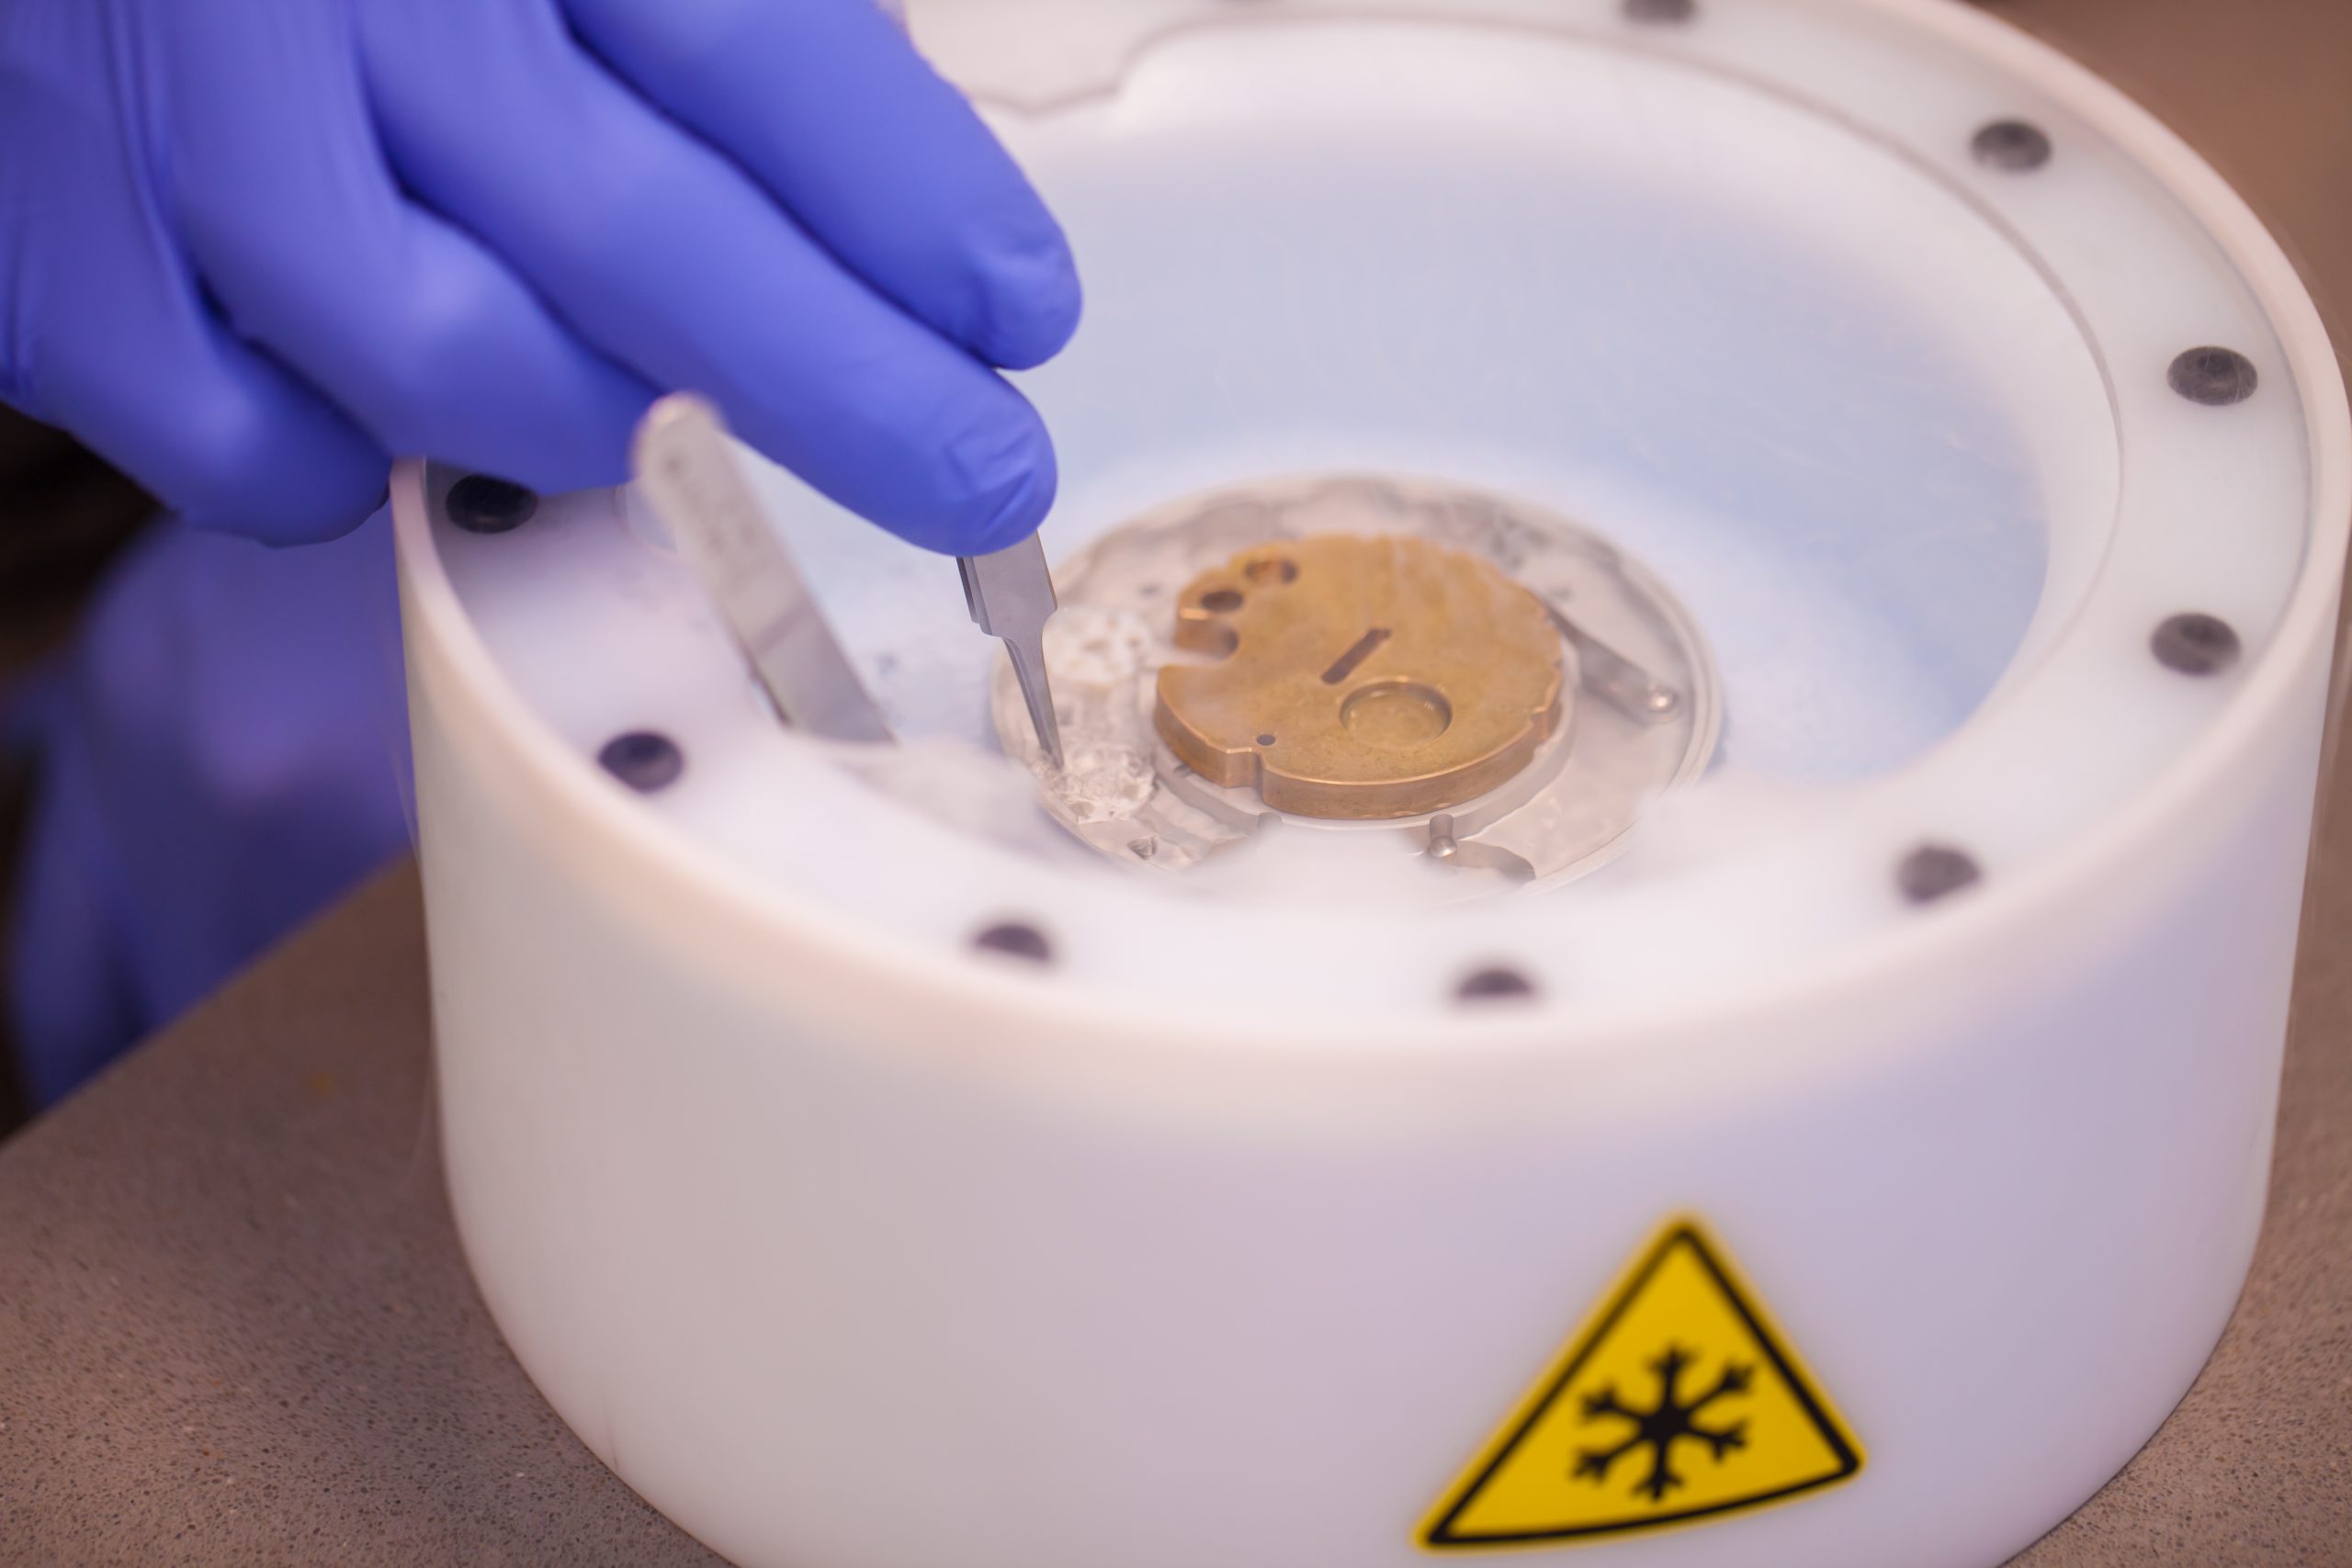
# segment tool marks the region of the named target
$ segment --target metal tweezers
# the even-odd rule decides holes
[[[831,739],[887,743],[894,738],[740,468],[716,408],[693,393],[675,393],[658,400],[640,422],[632,448],[637,483],[715,601],[780,716],[795,727]],[[1035,536],[988,556],[958,558],[970,615],[984,632],[1004,640],[1042,749],[1058,769],[1064,759],[1043,656],[1043,628],[1057,604],[1041,546]]]

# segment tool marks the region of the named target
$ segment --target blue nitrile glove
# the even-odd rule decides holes
[[[930,548],[974,553],[1016,541],[1043,519],[1056,482],[1051,448],[1035,412],[991,368],[1039,364],[1067,341],[1080,309],[1076,276],[1058,227],[965,101],[928,68],[874,0],[0,0],[0,399],[73,431],[198,524],[285,542],[343,533],[380,502],[389,454],[423,454],[550,491],[620,480],[630,425],[659,389],[693,388],[715,398],[738,433],[844,505]]]
[[[409,843],[407,731],[388,515],[341,539],[293,551],[163,522],[153,525],[111,570],[75,643],[21,703],[10,705],[4,739],[32,748],[39,768],[9,953],[1,967],[27,1084],[43,1105],[214,987],[262,949]]]

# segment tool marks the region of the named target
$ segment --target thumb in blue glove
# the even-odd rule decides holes
[[[1053,452],[1035,410],[991,367],[1026,368],[1055,354],[1076,326],[1080,290],[1061,231],[969,107],[867,0],[0,0],[0,399],[74,432],[197,522],[288,542],[353,526],[380,501],[389,454],[423,454],[550,491],[619,481],[632,422],[661,388],[690,387],[716,399],[742,436],[842,504],[932,549],[976,553],[1016,541],[1042,520],[1055,488]]]

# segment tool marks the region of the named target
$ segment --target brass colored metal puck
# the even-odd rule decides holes
[[[1442,810],[1494,789],[1524,767],[1562,719],[1565,689],[1563,639],[1544,602],[1476,556],[1408,536],[1322,535],[1263,544],[1194,579],[1177,601],[1177,646],[1217,658],[1216,664],[1167,664],[1158,674],[1156,721],[1159,734],[1182,761],[1219,785],[1254,787],[1267,807],[1304,816],[1353,819],[1394,818]]]

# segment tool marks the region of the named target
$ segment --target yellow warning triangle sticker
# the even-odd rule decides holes
[[[1668,1224],[1608,1293],[1563,1352],[1423,1523],[1419,1543],[1432,1551],[1572,1541],[1667,1526],[1701,1523],[1799,1495],[1854,1476],[1865,1462],[1860,1445],[1727,1258],[1693,1219]]]

